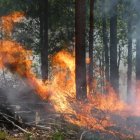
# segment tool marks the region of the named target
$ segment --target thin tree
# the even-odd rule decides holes
[[[93,89],[92,85],[93,81],[93,38],[94,34],[93,36],[94,32],[94,11],[93,13],[94,9],[94,6],[95,0],[90,0],[90,17],[89,22],[90,22],[89,37],[89,60],[90,58],[89,67],[89,76],[88,74],[89,78],[88,76],[89,80],[89,91],[92,92],[92,87]]]
[[[140,23],[139,25],[140,21],[140,15],[139,11],[140,5],[140,1],[138,0],[137,0],[133,2],[133,5],[135,9],[134,11],[135,13],[135,17],[133,21],[133,23],[135,26],[136,40],[136,98],[139,99],[140,99],[140,85],[139,87],[140,83],[140,35],[139,37],[140,31],[139,27]]]
[[[107,19],[105,9],[105,0],[102,4],[102,29],[103,41],[103,45],[105,57],[105,74],[106,82],[109,82],[109,52],[108,41],[107,26]]]
[[[41,53],[41,68],[42,78],[43,80],[47,80],[48,78],[48,0],[44,0],[40,1],[40,43],[41,47],[40,45]]]
[[[140,82],[140,37],[137,37],[136,42],[136,98],[139,99],[140,97],[140,93],[139,95],[140,91],[140,86],[139,88]]]
[[[111,3],[110,18],[110,80],[111,84],[115,91],[115,92],[119,92],[119,70],[117,62],[117,2],[116,0],[112,0]]]
[[[138,37],[136,41],[136,80],[139,81],[140,79],[140,38]]]
[[[128,32],[128,61],[127,59],[128,63],[127,76],[127,91],[128,97],[131,93],[131,89],[132,81],[132,36],[131,38],[132,30],[132,24],[131,20],[132,19],[128,20],[128,26],[127,24]]]
[[[86,55],[85,38],[86,22],[86,0],[76,0],[75,3],[75,42],[75,54],[76,58],[75,59],[76,69],[75,73],[76,72],[75,78],[76,82],[76,96],[78,100],[84,100],[87,96],[87,92],[86,75],[86,64],[85,59]]]

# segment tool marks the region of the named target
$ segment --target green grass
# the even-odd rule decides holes
[[[59,132],[54,133],[52,137],[53,140],[64,140],[64,134],[63,133],[58,131]]]
[[[3,131],[0,131],[0,140],[6,140],[7,133]]]

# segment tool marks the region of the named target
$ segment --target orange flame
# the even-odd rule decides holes
[[[5,33],[8,35],[10,34],[13,28],[13,23],[20,22],[21,20],[22,18],[23,20],[24,14],[25,13],[19,12],[14,12],[10,14],[2,17],[2,27]]]
[[[86,64],[90,64],[90,60],[91,62],[90,58],[86,58]]]
[[[100,109],[106,111],[113,111],[120,110],[124,107],[123,106],[117,99],[114,94],[107,96],[100,95],[93,97],[89,95],[88,97],[89,101],[88,103],[83,104],[79,102],[76,101],[75,94],[75,77],[74,73],[75,71],[74,58],[72,55],[65,51],[60,52],[53,57],[52,61],[55,66],[53,73],[53,77],[51,81],[47,81],[47,86],[40,80],[38,80],[33,72],[32,73],[31,67],[32,63],[30,59],[31,53],[31,51],[28,51],[24,49],[21,45],[15,42],[11,41],[3,40],[0,44],[1,44],[0,49],[0,68],[5,67],[9,69],[12,73],[16,73],[22,77],[22,78],[26,78],[29,84],[34,87],[37,92],[40,96],[41,98],[46,99],[49,95],[49,94],[51,90],[50,100],[52,103],[56,111],[60,113],[64,114],[64,116],[69,122],[82,126],[94,129],[102,129],[106,126],[112,125],[107,117],[101,122],[92,115],[92,110],[93,108]],[[114,107],[114,104],[116,104],[116,107]]]
[[[31,52],[24,49],[20,44],[13,41],[3,40],[4,41],[0,41],[0,68],[6,67],[8,69],[13,73],[16,73],[23,78],[27,78],[29,83],[33,86],[34,86],[39,95],[43,98],[46,98],[48,96],[46,91],[48,90],[41,80],[36,79],[36,77],[32,71],[31,72],[31,67],[32,63],[30,59],[32,53]]]
[[[13,73],[16,73],[23,78],[27,79],[27,81],[30,85],[34,87],[34,88],[42,99],[47,99],[49,95],[50,102],[52,103],[56,111],[63,114],[66,120],[70,122],[79,126],[86,127],[90,129],[97,129],[104,130],[104,128],[113,124],[110,119],[106,112],[118,113],[126,108],[125,104],[119,100],[114,91],[110,88],[110,93],[104,95],[99,93],[93,96],[88,93],[88,100],[85,104],[76,100],[75,85],[75,58],[69,53],[63,50],[55,55],[51,58],[53,68],[52,73],[52,78],[50,81],[46,81],[47,85],[40,80],[36,78],[35,74],[31,71],[32,61],[30,60],[32,52],[24,49],[20,44],[13,41],[6,40],[2,40],[0,43],[0,68],[4,67],[8,69]],[[13,22],[18,22],[24,14],[15,12],[7,16],[2,17],[3,23],[3,27],[6,33],[11,33],[13,26]],[[106,113],[101,113],[101,116],[99,110]],[[98,114],[100,117],[97,118]]]
[[[51,82],[49,89],[54,92],[53,93],[50,98],[51,101],[56,111],[63,114],[66,120],[70,122],[79,126],[87,127],[91,129],[99,129],[104,130],[104,126],[105,127],[112,125],[113,125],[107,116],[102,117],[104,118],[98,119],[93,115],[93,109],[101,110],[105,112],[109,112],[107,111],[113,112],[120,111],[124,109],[125,105],[123,102],[119,101],[116,95],[112,89],[110,87],[110,94],[106,95],[104,95],[98,94],[93,97],[92,95],[88,94],[88,102],[86,103],[82,103],[77,101],[75,97],[76,93],[75,92],[75,64],[74,62],[75,58],[69,53],[63,50],[52,57],[52,62],[55,69],[53,73],[53,78]]]

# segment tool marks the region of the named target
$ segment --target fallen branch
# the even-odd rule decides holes
[[[5,116],[2,116],[13,125],[23,132],[27,134],[33,134],[31,132],[27,131],[21,127],[16,124]]]
[[[39,129],[46,130],[51,130],[51,128],[50,127],[46,127],[41,125],[30,125],[33,126]]]
[[[15,118],[7,114],[0,112],[0,115],[5,116],[12,119],[16,119]]]
[[[83,138],[83,135],[89,131],[83,131],[80,137],[80,140],[84,139]]]
[[[28,125],[31,126],[29,125],[34,125],[34,127],[36,123],[36,119],[35,121],[29,122],[24,123]],[[49,120],[47,119],[43,119],[39,120],[39,123],[42,122]]]
[[[11,120],[8,118],[12,118],[12,119],[14,118],[6,114],[4,114],[0,112],[0,115],[2,115],[4,119],[5,119],[9,122],[14,126],[16,127],[21,131],[27,134],[32,134],[32,133],[24,129],[16,124]]]

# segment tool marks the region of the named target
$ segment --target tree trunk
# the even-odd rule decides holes
[[[132,81],[131,83],[132,75],[132,36],[131,38],[132,31],[131,18],[128,22],[127,29],[128,27],[128,61],[127,59],[128,63],[127,76],[127,91],[128,97],[131,93],[131,87]]]
[[[94,12],[93,14],[94,9],[94,5],[95,1],[94,0],[90,0],[90,20],[89,18],[90,23],[89,38],[89,57],[90,61],[89,66],[89,78],[88,76],[89,80],[89,92],[92,92],[92,87],[93,89],[92,85],[93,81],[93,40],[94,26]]]
[[[110,80],[111,84],[117,94],[119,91],[119,72],[117,62],[117,3],[113,1],[112,0],[112,5],[113,5],[111,10],[110,13],[111,14],[110,21]]]
[[[137,38],[136,45],[136,80],[139,81],[140,79],[140,38]]]
[[[140,85],[139,87],[140,83],[140,38],[137,38],[136,43],[136,99],[139,100],[140,98]]]
[[[76,70],[76,74],[75,78],[76,82],[76,96],[78,100],[84,100],[87,96],[87,92],[86,75],[86,64],[85,59],[86,55],[85,38],[86,22],[86,0],[76,0],[75,5],[75,42],[75,51],[76,59],[75,57]]]
[[[40,33],[41,41],[40,39],[41,49],[41,68],[42,78],[44,81],[48,79],[48,0],[43,0],[41,3],[40,23]]]
[[[105,3],[103,3],[103,7],[102,22],[102,29],[103,39],[103,43],[105,58],[105,74],[106,82],[109,82],[109,54],[108,43],[107,30],[107,26],[106,21],[107,23],[106,19],[105,8]]]

